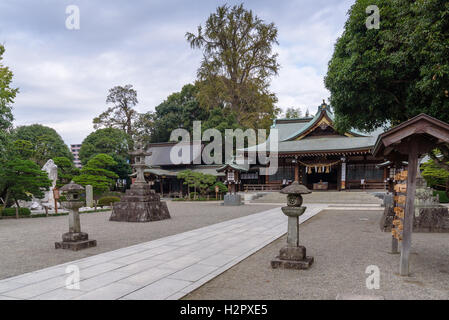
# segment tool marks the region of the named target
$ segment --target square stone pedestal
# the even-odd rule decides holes
[[[226,206],[238,206],[243,205],[242,199],[240,195],[238,194],[229,194],[229,193],[224,195],[224,200],[223,205]]]
[[[296,269],[297,270],[309,269],[314,262],[314,258],[310,256],[306,256],[306,248],[303,246],[294,247],[290,246],[286,246],[281,249],[279,255],[275,259],[271,261],[272,268]]]
[[[88,233],[78,232],[80,233],[74,232],[69,232],[62,235],[63,241],[59,242],[55,242],[55,249],[66,249],[76,251],[96,246],[97,244],[96,240],[88,240]]]
[[[153,191],[147,183],[134,183],[130,189],[126,190],[126,194],[122,197],[120,202],[114,203],[110,221],[135,222],[144,222],[157,221],[171,218],[166,203],[160,200],[160,196]]]

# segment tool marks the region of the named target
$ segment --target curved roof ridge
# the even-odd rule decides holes
[[[295,139],[302,135],[315,125],[324,115],[327,116],[332,123],[333,124],[335,120],[334,114],[332,113],[330,105],[327,105],[323,100],[323,104],[319,106],[317,112],[313,118],[304,126],[298,130],[298,131],[284,139],[281,141],[289,141],[293,139]],[[369,136],[351,129],[351,130],[347,132],[355,136],[369,137]]]

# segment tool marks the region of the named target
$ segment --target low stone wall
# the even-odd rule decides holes
[[[434,207],[422,208],[419,209],[419,216],[414,218],[413,228],[413,232],[432,233],[449,233],[449,209],[443,206]],[[392,206],[388,206],[384,208],[384,212],[380,221],[380,229],[385,232],[391,232],[392,223],[394,218],[394,211]]]

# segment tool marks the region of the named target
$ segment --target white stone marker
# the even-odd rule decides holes
[[[93,207],[93,189],[92,185],[87,185],[85,189],[86,193],[86,207]]]

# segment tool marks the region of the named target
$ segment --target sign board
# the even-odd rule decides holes
[[[235,175],[233,171],[229,171],[227,174],[227,180],[231,182],[234,182],[235,180]]]

